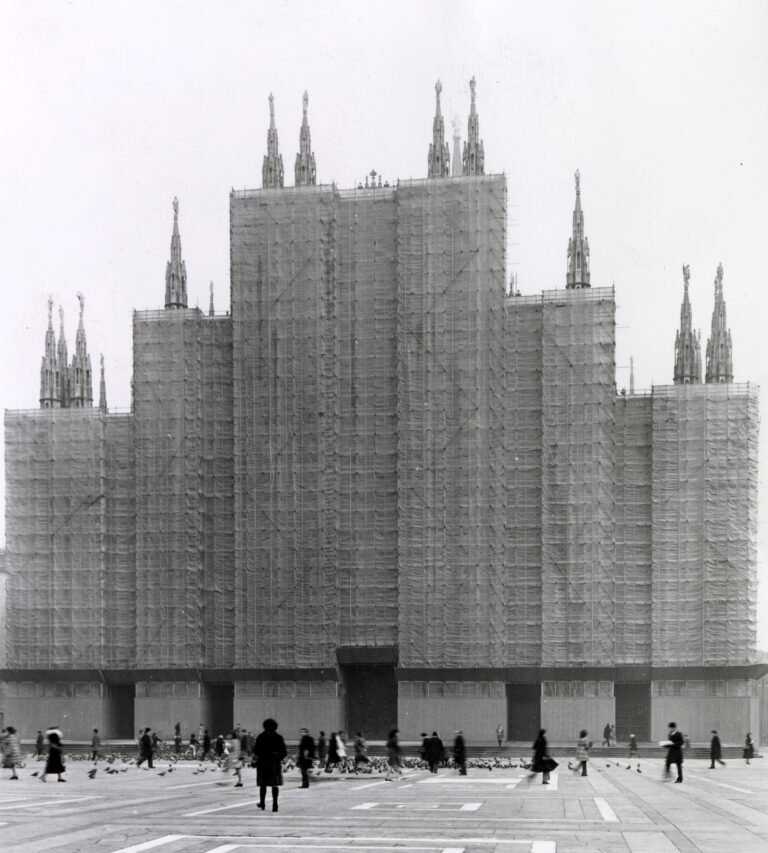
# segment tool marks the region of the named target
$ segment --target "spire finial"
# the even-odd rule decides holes
[[[269,99],[270,123],[267,138],[267,154],[263,157],[262,176],[262,188],[282,188],[284,184],[284,175],[282,158],[278,149],[278,134],[275,124],[274,95],[270,92]]]
[[[166,267],[165,308],[187,308],[186,274],[185,264],[182,259],[181,244],[178,223],[179,197],[173,196],[173,208],[174,214],[171,243],[170,258]]]
[[[60,329],[63,334],[64,326],[64,313],[63,308],[60,304],[59,306],[58,313],[59,313],[60,325]]]
[[[675,349],[674,384],[697,384],[701,382],[701,360],[700,337],[692,330],[692,316],[691,305],[688,291],[689,287],[690,272],[689,265],[685,264],[682,268],[684,283],[684,292],[680,315],[680,327],[676,334]]]
[[[706,367],[705,382],[710,383],[729,383],[733,381],[732,346],[731,332],[727,325],[727,319],[723,288],[723,265],[719,262],[714,283],[715,295],[711,326],[711,330],[706,349]]]
[[[79,304],[79,321],[82,326],[83,321],[84,305],[84,296],[82,292],[78,292],[77,297]]]
[[[308,106],[308,93],[305,89],[303,96],[303,116],[306,121]]]
[[[440,178],[447,177],[450,173],[450,154],[449,147],[445,140],[445,134],[444,121],[441,113],[440,96],[442,89],[442,85],[439,79],[435,82],[436,102],[436,110],[433,122],[433,140],[429,147],[428,158],[428,178]]]
[[[178,221],[179,200],[177,196],[174,196],[173,200],[174,220]]]
[[[52,295],[49,295],[48,300],[48,323],[49,327],[52,327],[52,312],[54,301]]]
[[[577,169],[575,173],[575,183],[576,195],[580,197],[580,171]]]
[[[576,289],[590,287],[590,253],[589,244],[584,232],[584,217],[581,205],[580,188],[580,170],[578,169],[574,172],[575,188],[575,202],[572,220],[572,236],[568,239],[566,289]]]
[[[209,316],[214,316],[214,285],[213,281],[210,281],[210,285],[209,287],[210,291],[209,310]]]
[[[685,264],[687,265],[683,265],[682,269],[684,280],[684,285],[686,292],[689,286],[690,274],[690,270],[689,265]]]
[[[268,100],[269,100],[270,124],[273,129],[275,125],[274,94],[270,92]]]
[[[295,164],[295,186],[314,186],[316,182],[316,167],[314,155],[311,149],[311,135],[307,117],[308,103],[308,92],[305,91],[303,97],[303,116],[300,134],[300,141],[299,152],[296,157]]]
[[[464,146],[463,159],[463,175],[484,175],[484,146],[479,137],[479,120],[476,110],[476,83],[474,75],[470,81],[471,102],[468,123],[467,141]]]

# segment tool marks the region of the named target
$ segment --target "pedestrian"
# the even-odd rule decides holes
[[[715,764],[716,762],[725,767],[725,761],[722,760],[722,749],[720,740],[716,730],[712,730],[711,733],[712,736],[710,746],[710,755],[711,763],[709,769],[716,769]]]
[[[754,743],[750,732],[746,733],[745,745],[743,753],[747,765],[749,765],[751,760],[754,756]]]
[[[37,734],[36,743],[36,760],[44,760],[44,745],[45,741],[44,736],[41,730],[38,730]]]
[[[301,736],[299,744],[297,763],[301,773],[301,777],[302,781],[301,788],[309,788],[309,772],[313,767],[315,756],[315,743],[314,739],[309,733],[308,729],[302,728],[300,731]]]
[[[218,760],[221,760],[224,754],[225,744],[225,740],[223,734],[220,734],[216,739],[214,747],[214,752]]]
[[[10,780],[17,780],[16,767],[21,764],[21,753],[20,742],[15,729],[13,726],[8,726],[5,731],[5,734],[0,745],[2,752],[2,767],[11,770]]]
[[[317,773],[320,773],[322,769],[326,767],[327,749],[325,731],[320,731],[317,743],[317,755],[319,763],[319,767]]]
[[[635,734],[630,734],[629,741],[629,758],[635,757],[639,757],[639,751],[637,742]]]
[[[367,754],[367,748],[365,740],[361,732],[358,731],[355,736],[354,743],[354,771],[357,775],[360,764],[368,764],[369,760]]]
[[[444,749],[444,745],[437,732],[433,731],[432,736],[427,739],[426,748],[426,758],[431,773],[437,774],[439,764],[443,757]]]
[[[174,726],[174,737],[178,737],[181,738],[181,725],[180,721],[177,721]]]
[[[273,718],[267,718],[263,724],[263,730],[256,738],[253,749],[253,756],[256,762],[257,780],[260,796],[258,808],[264,811],[267,786],[271,788],[272,798],[272,812],[278,812],[278,803],[279,787],[283,785],[282,761],[287,755],[287,750],[283,737],[277,733],[278,724]]]
[[[153,755],[159,755],[162,745],[162,741],[158,733],[156,731],[152,733],[152,747]]]
[[[141,735],[139,749],[140,749],[139,756],[136,766],[138,769],[144,761],[147,761],[148,769],[153,769],[153,744],[150,727],[146,727]]]
[[[389,733],[386,743],[387,756],[389,769],[385,778],[388,781],[392,781],[392,774],[400,776],[402,772],[402,759],[403,753],[399,743],[398,737],[399,729],[392,729]]]
[[[587,764],[589,756],[589,751],[592,745],[588,738],[588,731],[581,729],[579,737],[576,747],[576,759],[577,763],[572,767],[569,762],[569,769],[578,774],[579,769],[581,769],[581,776],[584,777],[588,775],[587,770]]]
[[[189,746],[190,758],[195,759],[197,752],[199,744],[196,736],[194,732],[190,734],[189,742]]]
[[[340,759],[337,746],[338,742],[336,733],[332,732],[329,739],[328,746],[328,755],[325,767],[326,772],[332,773],[334,768],[338,765]]]
[[[609,731],[609,746],[612,747],[616,746],[617,741],[616,740],[616,730],[614,724],[610,724]]]
[[[682,769],[683,759],[683,749],[684,739],[682,733],[677,730],[676,722],[670,722],[669,725],[668,739],[659,743],[668,749],[665,764],[665,778],[671,777],[671,765],[676,765],[677,769],[677,774],[676,783],[683,783],[683,777]]]
[[[58,727],[54,726],[46,731],[46,737],[48,741],[48,754],[44,771],[40,778],[42,782],[46,782],[46,774],[55,772],[58,776],[58,782],[66,782],[67,780],[62,778],[65,768],[63,761],[63,749],[62,745],[63,735],[61,731]]]
[[[231,773],[236,776],[237,781],[234,787],[243,787],[241,772],[243,765],[243,758],[241,750],[241,742],[234,732],[227,734],[227,738],[224,743],[223,754],[224,759],[223,770],[224,774]]]
[[[500,723],[495,730],[498,746],[500,749],[504,738],[504,728]]]
[[[180,732],[175,732],[174,737],[174,752],[177,757],[181,756],[182,748],[182,738]]]
[[[336,735],[336,750],[341,767],[344,769],[346,764],[347,754],[345,744],[344,733],[340,731]]]
[[[198,733],[197,737],[199,742],[203,741],[204,734],[206,730],[205,729],[203,723],[201,722],[198,729]]]
[[[542,784],[549,784],[550,780],[550,773],[554,768],[558,766],[556,761],[549,756],[548,751],[547,741],[545,737],[546,729],[540,729],[538,736],[533,745],[533,757],[531,765],[531,779],[537,773],[541,772],[543,775],[543,780]]]
[[[209,733],[207,729],[204,729],[204,732],[202,740],[202,752],[201,761],[204,761],[210,752],[211,750],[211,738]]]
[[[98,729],[94,728],[93,731],[91,743],[91,752],[92,754],[91,761],[96,762],[100,756],[101,740],[99,734]]]
[[[605,746],[610,747],[611,726],[607,722],[603,731],[603,739],[600,746]]]
[[[426,732],[422,732],[420,736],[422,740],[421,746],[419,754],[422,761],[427,762],[427,746],[429,738]]]
[[[466,748],[462,730],[456,731],[453,746],[454,760],[459,770],[459,775],[467,775],[466,758]]]

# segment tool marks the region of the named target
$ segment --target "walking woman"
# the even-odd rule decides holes
[[[340,758],[338,751],[338,741],[336,732],[332,732],[328,742],[328,747],[327,760],[325,766],[325,772],[332,773],[334,767],[338,765]]]
[[[549,756],[547,742],[545,737],[546,729],[540,729],[538,736],[533,745],[534,754],[531,766],[532,776],[540,772],[544,775],[542,784],[549,784],[550,778],[550,771],[557,767],[557,762]]]
[[[11,770],[10,780],[17,780],[16,767],[21,764],[21,752],[19,739],[13,726],[8,726],[2,741],[2,766]]]
[[[278,724],[273,718],[267,718],[263,723],[263,730],[256,738],[253,749],[253,756],[256,762],[257,780],[260,796],[259,809],[264,810],[267,787],[271,787],[272,799],[272,812],[278,812],[278,803],[279,787],[283,785],[282,762],[287,756],[287,750],[283,737],[277,733]]]
[[[392,776],[395,775],[399,777],[402,772],[402,761],[403,751],[399,744],[398,737],[399,729],[392,729],[389,734],[386,745],[388,764],[388,770],[385,779],[388,781],[393,781]]]
[[[587,730],[581,730],[579,738],[576,747],[576,757],[577,761],[576,765],[570,768],[573,772],[578,774],[579,769],[581,769],[581,776],[587,776],[587,764],[591,743],[588,738],[588,734]]]
[[[46,782],[46,774],[55,772],[58,776],[58,782],[66,782],[67,780],[62,778],[62,775],[65,771],[65,767],[63,762],[62,733],[58,728],[53,728],[46,731],[46,736],[49,743],[48,754],[44,771],[40,778],[42,782]]]

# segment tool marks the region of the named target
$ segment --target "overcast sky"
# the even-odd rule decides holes
[[[766,246],[768,223],[768,3],[680,3],[342,2],[18,2],[3,0],[0,4],[0,97],[4,127],[0,137],[0,408],[36,408],[49,293],[64,309],[70,354],[77,324],[77,290],[84,292],[87,339],[96,378],[100,351],[106,358],[109,406],[130,406],[131,310],[162,307],[174,194],[180,198],[180,226],[190,305],[208,306],[208,281],[214,280],[217,310],[229,309],[229,189],[259,186],[268,122],[268,93],[273,92],[287,184],[292,184],[304,89],[309,91],[309,116],[319,182],[353,186],[374,168],[389,180],[425,176],[437,78],[441,78],[448,136],[455,115],[465,138],[470,79],[474,74],[486,172],[505,172],[508,180],[508,263],[525,295],[564,285],[574,191],[573,172],[580,169],[586,233],[590,240],[593,287],[615,284],[617,305],[617,384],[628,385],[629,356],[634,355],[636,388],[671,383],[684,263],[690,264],[694,325],[708,338],[717,263],[724,263],[724,291],[732,336],[735,378],[768,387]],[[761,447],[760,610],[768,611],[768,494],[766,484],[768,449],[764,390]],[[763,620],[759,644],[768,649],[768,619]]]

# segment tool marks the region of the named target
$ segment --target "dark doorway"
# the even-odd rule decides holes
[[[521,741],[533,743],[537,736],[540,728],[541,716],[541,686],[538,682],[533,684],[521,683],[506,684],[507,700],[507,739],[513,741]]]
[[[616,733],[618,741],[628,741],[630,734],[634,734],[639,742],[649,741],[650,722],[650,683],[614,683],[616,722]]]
[[[367,739],[385,739],[391,729],[397,727],[397,685],[394,666],[385,665],[351,665],[342,667],[346,697],[346,718],[347,734],[353,734],[360,730]]]
[[[206,713],[205,717],[209,722],[211,735],[214,739],[218,734],[225,735],[233,730],[234,722],[233,718],[234,692],[234,684],[228,683],[205,684]]]
[[[107,699],[104,718],[104,728],[103,737],[110,738],[129,739],[134,740],[136,736],[134,718],[135,692],[135,684],[126,685],[106,685],[106,695]]]

